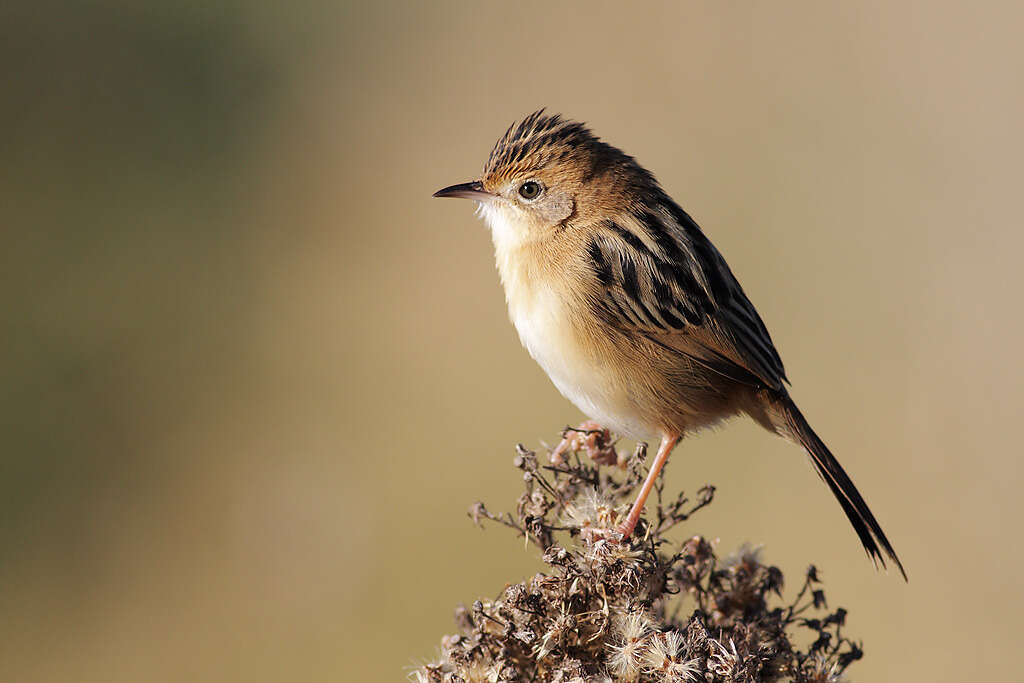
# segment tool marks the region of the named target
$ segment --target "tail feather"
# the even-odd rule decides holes
[[[881,550],[894,562],[905,580],[907,576],[903,566],[879,524],[849,477],[827,447],[812,429],[791,399],[786,397],[778,402],[785,422],[784,430],[803,446],[810,456],[816,470],[835,496],[860,539],[869,557],[885,569],[886,563]]]

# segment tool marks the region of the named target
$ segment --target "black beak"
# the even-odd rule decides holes
[[[432,197],[448,197],[474,199],[480,201],[488,198],[493,195],[485,191],[480,181],[473,181],[449,186],[435,192]]]

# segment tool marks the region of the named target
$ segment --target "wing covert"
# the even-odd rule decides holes
[[[646,208],[603,223],[588,245],[590,263],[601,288],[600,309],[614,325],[644,335],[659,345],[704,364],[710,364],[716,371],[748,384],[781,389],[786,379],[782,363],[763,322],[720,254],[688,215],[663,194],[655,210]]]

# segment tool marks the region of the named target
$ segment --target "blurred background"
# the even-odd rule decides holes
[[[796,584],[806,564],[818,564],[831,603],[850,609],[848,632],[864,640],[866,658],[849,671],[854,680],[962,681],[1019,646],[1022,452],[1015,429],[1024,401],[1020,186],[1024,153],[1021,6],[1015,3],[517,3],[109,2],[4,4],[0,12],[0,301],[0,468],[0,679],[14,681],[394,681],[434,655],[456,604],[489,595],[539,569],[534,553],[499,529],[474,529],[464,512],[475,499],[509,510],[522,485],[511,461],[516,441],[539,449],[580,417],[521,348],[505,311],[487,232],[468,203],[430,200],[432,190],[476,177],[493,143],[513,120],[542,106],[585,121],[652,170],[723,251],[772,330],[803,410],[855,478],[905,562],[911,583],[873,571],[840,510],[797,450],[745,420],[684,442],[668,471],[672,488],[720,487],[716,502],[683,531],[719,537],[723,553],[750,540]]]

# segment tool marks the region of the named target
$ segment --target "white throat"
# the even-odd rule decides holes
[[[521,214],[513,208],[503,205],[498,201],[478,202],[477,214],[483,218],[491,230],[492,236],[496,250],[514,250],[527,241],[530,226]]]
[[[628,400],[621,388],[604,366],[587,351],[574,330],[571,308],[549,281],[550,273],[546,276],[539,273],[546,264],[535,263],[535,259],[544,257],[531,242],[530,232],[534,227],[520,217],[515,210],[492,203],[481,203],[478,212],[484,218],[491,230],[497,266],[507,300],[509,315],[525,348],[547,373],[561,393],[589,416],[619,432],[633,436],[649,434],[652,430],[633,419]]]

